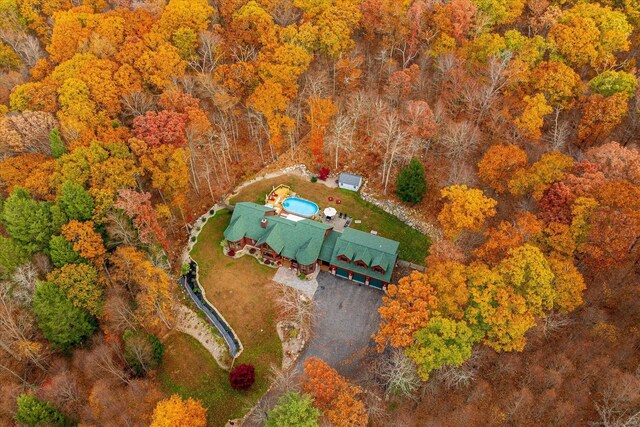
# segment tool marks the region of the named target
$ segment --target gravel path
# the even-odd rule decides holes
[[[293,288],[305,293],[309,298],[313,299],[315,293],[318,286],[318,282],[315,276],[307,280],[303,280],[298,277],[295,272],[286,267],[279,267],[276,273],[272,280],[276,282]]]

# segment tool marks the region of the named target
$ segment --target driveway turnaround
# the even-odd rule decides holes
[[[356,378],[360,371],[362,361],[368,352],[376,350],[371,335],[376,332],[379,324],[380,317],[377,311],[382,302],[383,291],[336,277],[326,272],[320,272],[317,278],[318,286],[314,296],[318,313],[312,333],[311,339],[299,360],[298,369],[302,369],[302,362],[309,357],[319,357],[342,374],[351,378]]]

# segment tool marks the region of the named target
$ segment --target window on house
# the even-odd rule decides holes
[[[344,255],[340,255],[336,258],[341,261],[346,263],[350,263],[350,260]]]
[[[355,262],[355,265],[360,267],[367,268],[367,264],[360,260],[359,260]]]

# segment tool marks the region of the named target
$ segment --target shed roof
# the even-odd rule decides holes
[[[358,175],[357,175],[344,172],[339,175],[339,181],[340,183],[354,186],[358,186],[360,185],[362,181],[362,177]]]

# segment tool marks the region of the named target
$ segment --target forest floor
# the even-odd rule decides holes
[[[281,366],[282,349],[276,328],[275,310],[272,301],[270,281],[276,270],[259,264],[253,257],[231,258],[224,256],[220,243],[223,239],[223,232],[229,223],[232,214],[226,210],[221,210],[204,225],[190,256],[199,264],[199,280],[205,291],[208,299],[223,315],[238,336],[244,348],[234,365],[251,364],[256,368],[256,382],[248,392],[238,392],[229,387],[228,372],[219,367],[204,347],[191,337],[170,339],[167,343],[169,357],[164,369],[163,383],[173,392],[202,399],[207,408],[210,425],[224,425],[227,419],[241,418],[266,391],[269,385],[269,371],[271,365]],[[176,351],[175,347],[181,347],[180,351]]]
[[[321,183],[312,183],[307,178],[296,175],[287,175],[256,182],[240,190],[238,194],[231,198],[230,203],[234,204],[241,201],[249,201],[264,204],[265,196],[276,186],[282,184],[288,185],[301,197],[312,201],[319,205],[321,210],[330,205],[345,213],[354,219],[351,224],[352,228],[367,232],[374,230],[381,236],[400,242],[399,257],[404,260],[423,266],[431,242],[429,238],[392,215],[362,199],[358,193],[337,188],[331,188]],[[334,200],[341,200],[341,204],[337,205]],[[329,197],[333,197],[334,202],[329,202]],[[362,221],[358,225],[354,220]]]

